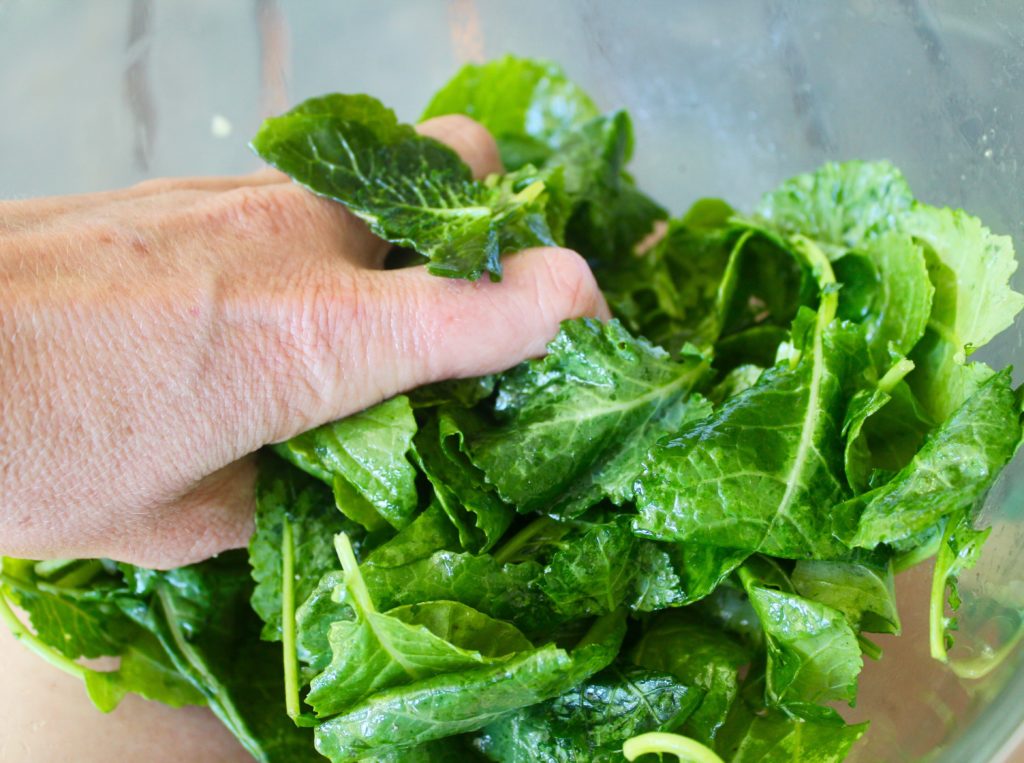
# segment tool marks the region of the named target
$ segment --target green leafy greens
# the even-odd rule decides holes
[[[2,560],[0,617],[24,643],[54,665],[81,678],[97,707],[108,712],[130,691],[174,706],[208,705],[258,761],[495,761],[502,763],[614,762],[670,754],[707,763],[842,761],[867,726],[846,724],[835,705],[855,702],[862,655],[879,656],[865,633],[899,633],[893,570],[936,553],[931,609],[931,653],[966,676],[981,669],[949,658],[961,600],[959,574],[976,564],[990,530],[977,525],[985,496],[1022,441],[1020,393],[1009,373],[969,359],[1012,322],[1024,301],[1007,283],[1016,266],[1011,243],[967,213],[920,204],[899,171],[887,162],[833,163],[785,182],[744,216],[719,199],[703,199],[675,220],[638,189],[627,169],[635,136],[627,113],[606,113],[554,63],[510,58],[466,67],[432,99],[423,118],[461,112],[480,121],[495,136],[506,171],[478,181],[452,149],[419,134],[370,96],[334,94],[310,100],[265,123],[252,143],[256,153],[312,191],[340,202],[385,240],[423,256],[435,275],[501,278],[501,255],[539,243],[572,246],[590,261],[615,318],[567,320],[543,356],[491,377],[432,384],[273,446],[260,456],[255,533],[248,549],[177,570],[152,571],[100,560]],[[80,659],[119,656],[119,668],[102,673]]]

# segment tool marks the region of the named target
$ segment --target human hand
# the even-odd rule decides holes
[[[241,177],[157,180],[112,193],[0,203],[0,543],[0,554],[29,558],[106,557],[153,567],[180,566],[246,543],[252,530],[254,450],[428,382],[497,372],[542,351],[562,320],[585,315],[607,317],[607,308],[583,259],[568,250],[536,249],[506,259],[503,282],[457,282],[430,276],[422,268],[382,271],[387,246],[339,205],[316,197],[272,170]],[[496,147],[484,128],[464,117],[449,116],[425,122],[419,131],[450,144],[480,177],[501,169]]]

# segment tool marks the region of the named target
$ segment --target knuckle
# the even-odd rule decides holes
[[[276,185],[242,187],[219,194],[208,210],[208,222],[219,227],[225,227],[253,235],[276,237],[286,232],[298,229],[310,222],[312,217],[308,200],[291,185]]]
[[[540,288],[555,309],[560,320],[592,315],[599,304],[600,294],[594,275],[585,259],[575,251],[561,248],[552,248],[544,251],[544,281]]]

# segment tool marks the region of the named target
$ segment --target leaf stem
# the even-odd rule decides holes
[[[345,582],[357,605],[363,613],[374,613],[376,610],[368,590],[359,570],[358,562],[346,533],[342,532],[335,536],[335,548],[345,574]]]
[[[548,516],[543,516],[528,524],[493,554],[494,560],[499,564],[504,564],[514,559],[516,554],[534,538],[556,523]]]
[[[650,732],[628,739],[623,746],[623,754],[629,762],[645,754],[661,754],[668,753],[676,756],[681,763],[725,763],[714,751],[702,744],[690,738],[681,735],[661,732]]]
[[[857,640],[863,654],[873,660],[879,660],[882,656],[884,650],[861,633],[857,635]]]
[[[62,588],[78,588],[87,584],[103,571],[103,566],[101,562],[96,559],[86,561],[52,583],[52,585]]]
[[[944,537],[940,534],[930,539],[928,542],[893,558],[893,570],[896,575],[917,565],[925,561],[937,553]]]
[[[973,680],[983,678],[1003,662],[1024,639],[1024,621],[1022,621],[1014,635],[1010,638],[997,650],[989,651],[977,657],[967,660],[954,660],[950,662],[950,668],[959,678]]]
[[[933,573],[929,607],[929,637],[931,656],[942,663],[948,662],[948,657],[945,641],[946,630],[945,619],[945,595],[951,561],[948,557],[953,553],[948,543],[952,529],[955,523],[951,518],[947,518],[945,527],[941,538]]]
[[[26,627],[16,615],[11,607],[6,593],[0,590],[0,621],[8,627],[15,639],[24,644],[27,648],[52,665],[66,673],[84,681],[87,669],[55,650],[40,639]]]
[[[295,598],[295,559],[294,536],[291,523],[285,517],[282,528],[282,644],[284,675],[286,714],[294,721],[300,714],[299,684],[298,677],[298,661],[296,645]]]

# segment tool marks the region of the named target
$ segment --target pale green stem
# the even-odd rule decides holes
[[[714,751],[702,744],[692,739],[680,735],[660,732],[651,732],[634,737],[626,741],[623,746],[623,754],[629,762],[645,754],[671,754],[677,756],[681,763],[725,763]]]
[[[499,564],[504,564],[514,558],[516,554],[534,538],[554,523],[550,517],[542,517],[529,524],[502,546],[494,555],[494,560]]]
[[[83,667],[46,644],[28,629],[24,625],[13,611],[5,594],[0,590],[0,619],[9,629],[14,637],[29,649],[47,662],[65,672],[81,680],[85,680],[87,670]]]
[[[294,720],[300,715],[300,707],[297,652],[296,647],[294,541],[293,530],[290,522],[285,518],[282,531],[282,641],[286,710],[288,717]]]
[[[342,532],[335,536],[335,548],[345,574],[346,585],[360,610],[364,613],[372,613],[376,612],[371,596],[359,571],[358,564],[350,542],[346,534]]]
[[[948,661],[948,656],[945,643],[945,595],[949,565],[945,559],[952,553],[948,544],[949,535],[955,523],[948,518],[941,540],[933,574],[929,607],[930,652],[933,658],[944,663]]]

